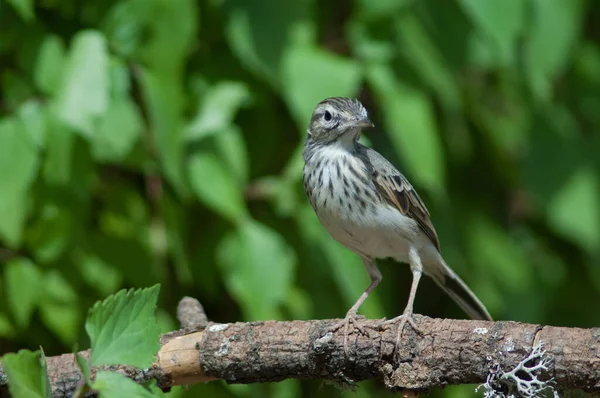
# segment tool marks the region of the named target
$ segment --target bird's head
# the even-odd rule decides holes
[[[351,142],[358,140],[362,128],[374,127],[373,123],[369,120],[365,107],[356,99],[341,97],[333,97],[323,100],[318,104],[313,112],[311,120],[308,129],[308,134],[313,141],[325,144],[336,142],[339,138],[347,139]]]

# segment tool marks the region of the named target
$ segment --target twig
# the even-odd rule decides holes
[[[342,331],[330,335],[326,331],[339,320],[322,320],[281,322],[273,321],[226,324],[210,324],[203,330],[190,333],[184,330],[163,336],[162,345],[152,369],[141,370],[127,367],[111,367],[138,382],[156,379],[160,387],[166,390],[175,385],[191,384],[219,379],[232,383],[250,383],[278,381],[290,378],[305,379],[319,379],[352,386],[355,382],[368,379],[377,379],[393,390],[411,390],[418,392],[453,384],[485,383],[491,370],[503,369],[508,372],[529,356],[535,344],[542,344],[546,354],[552,357],[551,365],[539,376],[541,380],[552,380],[557,389],[579,389],[600,394],[600,332],[596,329],[565,328],[509,322],[495,322],[434,319],[416,316],[417,325],[425,333],[421,336],[414,334],[410,328],[405,329],[401,349],[394,354],[395,329],[380,330],[382,320],[367,320],[363,322],[371,329],[370,336],[352,334],[350,356],[344,355]],[[71,353],[47,359],[54,395],[58,397],[70,396],[81,377]],[[192,311],[194,321],[200,320],[204,311]],[[196,305],[188,300],[191,309]],[[190,321],[190,325],[200,325]]]

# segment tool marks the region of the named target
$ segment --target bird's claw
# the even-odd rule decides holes
[[[399,323],[397,328],[396,337],[396,342],[395,347],[397,352],[400,345],[402,335],[405,325],[409,324],[416,333],[422,336],[424,333],[416,324],[414,321],[412,312],[406,312],[401,315],[390,319],[383,322],[383,330],[387,329],[390,325]]]
[[[348,337],[350,333],[350,326],[352,323],[353,333],[355,329],[359,334],[369,337],[371,337],[366,328],[360,325],[359,321],[367,319],[365,317],[352,312],[348,312],[343,320],[339,322],[330,328],[328,332],[334,333],[343,327],[344,329],[344,351],[347,357],[348,355]]]

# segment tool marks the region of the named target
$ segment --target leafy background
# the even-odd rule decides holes
[[[162,284],[158,316],[162,331],[178,328],[174,316],[177,301],[186,294],[199,298],[212,320],[224,322],[265,319],[304,319],[341,317],[369,282],[360,260],[332,240],[321,227],[301,191],[301,152],[307,123],[315,103],[328,96],[358,96],[368,108],[377,127],[365,140],[389,158],[410,178],[427,204],[439,233],[444,256],[487,305],[494,318],[566,326],[597,327],[600,304],[600,100],[599,3],[581,0],[357,0],[353,1],[193,0],[6,0],[0,7],[0,354],[42,345],[48,356],[89,346],[83,325],[88,308],[117,289]],[[171,396],[259,397],[340,396],[389,396],[377,382],[361,383],[357,392],[343,392],[315,381],[288,381],[270,385],[230,386],[217,382],[174,391]],[[383,282],[361,309],[369,317],[395,316],[404,309],[410,278],[408,267],[382,261]],[[420,286],[415,311],[431,316],[464,318],[464,314],[426,278]],[[473,386],[460,386],[432,392],[435,397],[474,396]]]

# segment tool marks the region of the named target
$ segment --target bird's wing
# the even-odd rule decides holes
[[[372,166],[371,171],[373,181],[375,186],[385,201],[396,208],[404,215],[414,219],[421,229],[430,239],[440,252],[439,240],[428,211],[423,202],[415,190],[405,177],[390,163],[382,156],[374,150],[368,149],[367,154]]]

